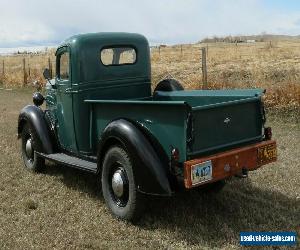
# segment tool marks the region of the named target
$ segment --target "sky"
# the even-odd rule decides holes
[[[275,34],[300,35],[300,0],[150,0],[112,0],[108,1],[100,0],[53,0],[49,1],[37,0],[0,0],[1,11],[0,18],[0,48],[10,47],[39,46],[57,45],[69,36],[80,33],[112,31],[134,32],[144,34],[152,44],[165,43],[169,44],[182,43],[194,43],[206,37],[230,35],[244,35],[259,34],[263,32]]]

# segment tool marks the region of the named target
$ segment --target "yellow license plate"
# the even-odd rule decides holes
[[[276,144],[270,144],[258,148],[258,164],[265,164],[274,161],[276,161],[277,157],[277,155]]]

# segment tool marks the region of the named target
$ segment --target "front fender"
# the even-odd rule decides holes
[[[18,138],[21,135],[23,128],[26,123],[30,123],[29,124],[34,131],[40,143],[41,148],[37,150],[43,153],[49,154],[53,153],[53,146],[51,141],[50,134],[44,114],[43,109],[42,111],[39,107],[32,105],[28,105],[22,109],[19,115],[18,122]]]
[[[118,142],[126,149],[133,160],[133,171],[135,176],[135,180],[139,191],[143,193],[155,195],[170,196],[172,193],[167,174],[167,168],[162,162],[150,143],[140,130],[130,122],[124,119],[120,119],[112,122],[105,128],[100,139],[98,150],[98,164],[101,164],[97,168],[101,168],[103,158],[106,151],[112,144]]]

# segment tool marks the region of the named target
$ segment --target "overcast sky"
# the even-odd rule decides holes
[[[109,31],[139,32],[143,34],[153,43],[173,43],[196,42],[205,37],[226,35],[257,34],[264,32],[276,34],[285,34],[296,35],[300,34],[300,1],[296,0],[195,0],[114,0],[107,1],[101,0],[53,0],[49,1],[37,0],[0,0],[1,7],[0,22],[0,47],[34,46],[39,45],[56,45],[69,36],[79,33]]]

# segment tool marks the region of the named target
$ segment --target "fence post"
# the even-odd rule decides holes
[[[208,59],[208,43],[206,46],[206,56]]]
[[[160,47],[159,45],[159,57],[160,55],[161,45]]]
[[[31,74],[30,63],[28,63],[27,67],[28,65],[28,75],[30,78]]]
[[[50,57],[48,57],[48,66],[50,73],[50,78],[52,78],[52,65]]]
[[[5,63],[3,58],[2,67],[2,74],[4,78],[5,72]]]
[[[207,89],[207,71],[206,56],[206,48],[201,48],[202,52],[202,77],[203,85],[203,89]]]
[[[27,83],[27,78],[26,65],[26,61],[24,57],[23,59],[23,85],[24,87]]]
[[[181,50],[181,58],[183,54],[183,49],[182,44],[180,48]]]

